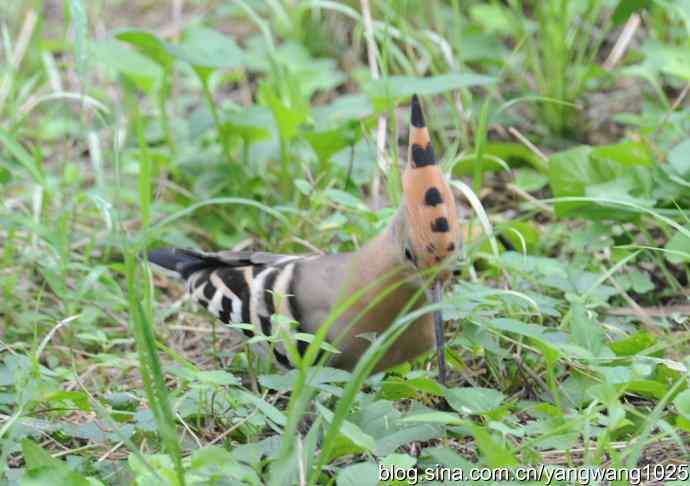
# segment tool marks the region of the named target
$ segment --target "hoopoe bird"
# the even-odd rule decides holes
[[[290,255],[245,251],[204,252],[171,248],[148,251],[148,260],[154,265],[173,272],[186,281],[186,288],[191,298],[225,323],[244,323],[253,325],[253,330],[242,329],[249,338],[254,335],[277,336],[280,323],[270,317],[275,313],[285,315],[298,323],[298,327],[289,331],[315,334],[332,310],[360,289],[362,295],[337,318],[328,331],[326,339],[341,351],[332,357],[330,365],[352,371],[369,345],[371,333],[382,334],[406,307],[412,311],[441,300],[443,286],[452,273],[445,269],[460,245],[460,232],[454,197],[436,160],[417,95],[412,97],[408,160],[403,175],[403,200],[383,232],[354,252],[324,255]],[[414,358],[437,347],[440,382],[445,383],[444,330],[440,309],[417,318],[391,346],[377,365],[374,371],[381,371]],[[294,366],[283,346],[273,348],[276,361],[286,367]],[[425,282],[424,275],[439,268],[431,285]],[[308,343],[298,340],[297,349],[303,355]],[[386,288],[395,288],[381,297]]]

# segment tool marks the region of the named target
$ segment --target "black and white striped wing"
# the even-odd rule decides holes
[[[244,323],[253,325],[253,331],[246,329],[242,330],[247,337],[258,335],[272,336],[293,335],[295,331],[282,320],[272,320],[271,315],[279,313],[299,323],[303,315],[294,289],[301,262],[311,257],[244,252],[203,253],[184,250],[165,249],[150,252],[148,258],[152,263],[169,271],[173,271],[186,280],[186,288],[191,298],[225,323]],[[285,367],[293,366],[283,343],[279,341],[274,348],[274,354],[277,361]],[[298,350],[302,355],[307,345],[303,341],[297,341]]]

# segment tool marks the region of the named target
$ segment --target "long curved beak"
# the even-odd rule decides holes
[[[439,371],[438,380],[442,385],[446,385],[446,372],[445,349],[444,322],[443,324],[441,309],[433,311],[433,317],[435,332],[437,356]],[[442,300],[442,283],[436,280],[433,284],[431,294],[433,304],[440,304]]]

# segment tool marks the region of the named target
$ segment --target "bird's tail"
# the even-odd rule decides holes
[[[212,265],[212,261],[204,255],[200,253],[188,250],[172,248],[164,248],[149,251],[147,257],[150,263],[166,272],[170,272],[186,280],[194,273]]]

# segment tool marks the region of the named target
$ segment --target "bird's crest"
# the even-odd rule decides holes
[[[440,167],[437,163],[418,97],[414,94],[411,105],[411,122],[409,142],[409,161],[403,175],[403,189],[409,232],[409,236],[416,265],[422,269],[437,265],[456,250],[460,236],[454,197]]]

